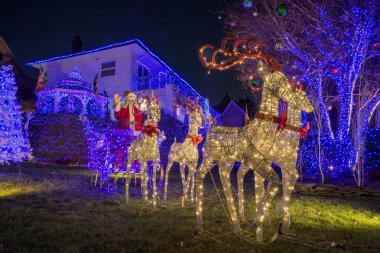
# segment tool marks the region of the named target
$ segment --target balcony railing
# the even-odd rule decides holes
[[[151,75],[143,77],[138,77],[136,74],[133,78],[133,81],[137,90],[144,90],[153,89],[164,88],[166,84],[180,84],[181,81],[177,75],[169,73],[170,74],[168,74],[164,73],[166,74],[152,75]]]

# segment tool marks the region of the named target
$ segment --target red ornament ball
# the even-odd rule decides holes
[[[339,71],[339,67],[335,67],[337,66],[333,67],[330,69],[331,74],[332,73],[333,74],[337,74]]]

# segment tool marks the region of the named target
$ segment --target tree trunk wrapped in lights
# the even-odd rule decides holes
[[[170,149],[167,169],[166,171],[165,180],[164,199],[167,200],[167,190],[170,170],[174,162],[179,162],[183,189],[183,196],[187,201],[188,197],[189,188],[191,193],[190,199],[193,204],[194,199],[195,183],[195,177],[196,169],[199,157],[198,146],[201,142],[203,138],[198,132],[198,129],[202,127],[202,111],[201,107],[198,102],[199,101],[192,102],[188,99],[185,101],[181,101],[180,105],[176,104],[176,97],[173,102],[173,106],[178,108],[184,105],[189,116],[189,129],[185,140],[181,143],[175,141],[172,145]],[[186,178],[186,167],[188,167],[188,173]]]
[[[253,50],[249,47],[252,40],[242,39],[228,39],[233,41],[232,53],[224,39],[221,49],[214,50],[211,62],[207,62],[205,55],[205,49],[214,48],[208,44],[200,49],[200,58],[203,65],[210,69],[224,70],[236,65],[232,62],[236,61],[240,64],[249,59],[261,59],[266,62],[259,61],[256,72],[249,76],[247,86],[253,91],[262,89],[262,103],[255,119],[243,128],[237,128],[213,126],[208,133],[204,146],[203,163],[198,173],[197,180],[197,206],[196,212],[198,229],[202,230],[203,182],[205,175],[210,171],[214,164],[218,164],[222,183],[231,217],[234,233],[241,233],[229,178],[233,163],[237,161],[241,162],[243,166],[251,168],[264,179],[268,181],[265,192],[261,195],[255,218],[256,228],[256,240],[260,242],[263,240],[263,226],[264,217],[268,214],[271,201],[277,192],[281,182],[274,170],[270,166],[273,161],[279,164],[297,179],[298,173],[294,175],[295,165],[291,163],[297,156],[297,147],[288,145],[281,139],[284,134],[282,130],[286,128],[285,122],[278,115],[279,100],[282,99],[302,110],[310,112],[312,108],[304,92],[293,88],[288,78],[280,71],[281,67],[274,58],[260,51],[261,42]],[[255,73],[263,82],[262,87],[253,87],[250,81]],[[218,63],[216,59],[216,55],[222,53],[228,58]],[[240,203],[244,203],[244,196],[240,194]],[[291,192],[291,180],[286,187]],[[244,177],[239,177],[240,186]]]
[[[149,198],[148,179],[149,181],[148,164],[150,160],[153,164],[153,175],[152,179],[153,187],[152,199],[153,207],[156,207],[157,201],[157,192],[156,177],[160,164],[160,159],[158,139],[158,128],[157,123],[160,121],[161,113],[157,98],[153,92],[151,100],[147,95],[144,99],[148,102],[147,113],[147,119],[144,123],[142,130],[143,130],[143,134],[133,140],[133,141],[128,149],[128,160],[126,168],[126,200],[128,203],[129,195],[129,189],[130,179],[129,175],[131,166],[134,161],[139,161],[141,165],[141,187],[145,202],[148,202]]]

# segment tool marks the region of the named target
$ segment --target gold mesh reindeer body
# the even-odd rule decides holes
[[[148,96],[144,98],[148,103],[147,110],[147,119],[144,123],[143,130],[144,134],[133,140],[128,150],[127,175],[129,174],[130,168],[132,164],[136,160],[140,162],[141,166],[141,187],[144,198],[144,200],[148,202],[149,198],[148,179],[148,163],[150,160],[153,164],[153,175],[152,180],[153,190],[152,197],[153,207],[156,207],[157,200],[157,196],[156,175],[159,168],[159,164],[160,158],[158,140],[158,128],[157,124],[161,117],[160,107],[159,107],[157,98],[152,92],[152,100]],[[127,176],[126,185],[126,197],[127,203],[129,198],[129,191],[130,177]]]
[[[298,178],[298,172],[296,166],[298,155],[298,148],[300,137],[305,137],[308,129],[308,123],[305,127],[301,128],[301,111],[311,112],[313,109],[304,92],[300,90],[295,90],[295,95],[296,101],[288,104],[287,114],[288,116],[284,130],[276,139],[273,148],[273,153],[269,155],[267,159],[275,161],[277,165],[281,168],[282,174],[283,197],[276,210],[283,213],[283,222],[286,227],[290,227],[291,221],[291,215],[288,206],[288,204]],[[238,174],[238,181],[239,211],[241,220],[245,220],[244,209],[244,202],[243,179],[248,170],[252,168],[255,164],[248,163],[240,168]],[[259,205],[264,195],[264,178],[255,172],[255,195],[256,205]]]
[[[188,201],[188,193],[190,188],[191,195],[190,198],[192,203],[194,201],[195,181],[195,177],[196,169],[199,157],[198,145],[202,140],[202,136],[198,133],[198,129],[202,127],[202,115],[201,108],[197,101],[194,103],[188,100],[182,104],[186,107],[187,113],[189,116],[189,121],[188,132],[186,138],[183,142],[176,142],[175,140],[170,149],[167,169],[165,177],[164,198],[166,201],[167,197],[167,191],[169,175],[172,166],[174,162],[178,162],[180,167],[181,176],[183,189],[183,197]],[[186,177],[186,167],[188,168],[188,172]],[[173,105],[177,107],[179,105]]]
[[[283,133],[278,130],[283,130],[284,126],[284,119],[278,116],[279,99],[283,99],[289,103],[295,103],[297,99],[286,76],[280,70],[280,66],[274,58],[264,54],[259,51],[262,42],[256,46],[254,51],[248,48],[248,44],[251,40],[239,39],[234,44],[232,53],[227,49],[225,39],[222,44],[222,48],[215,51],[210,64],[206,60],[203,56],[204,49],[213,47],[209,45],[205,45],[200,51],[201,61],[207,68],[223,70],[235,65],[236,62],[241,64],[246,59],[263,59],[266,64],[260,61],[258,65],[257,72],[264,82],[262,86],[262,102],[259,112],[256,116],[247,126],[240,128],[212,127],[209,132],[204,147],[204,160],[197,177],[197,207],[196,212],[198,229],[202,231],[203,181],[205,176],[210,170],[212,164],[218,164],[221,179],[231,217],[234,232],[239,233],[241,232],[231,188],[230,179],[230,172],[235,161],[241,161],[243,166],[249,164],[252,169],[268,182],[265,192],[260,199],[256,214],[256,241],[263,241],[263,236],[262,225],[265,217],[268,213],[271,201],[275,195],[281,183],[278,176],[270,166],[272,162],[286,162],[287,158],[277,153],[280,149],[275,144]],[[216,55],[223,52],[229,59],[221,62],[221,64],[216,64]],[[246,53],[239,52],[239,46],[242,42]],[[255,87],[249,86],[253,90],[257,90]],[[266,65],[270,68],[268,72]]]

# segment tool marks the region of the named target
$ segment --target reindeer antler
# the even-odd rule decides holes
[[[214,46],[210,44],[203,45],[200,49],[199,58],[201,62],[205,67],[209,69],[226,70],[239,64],[241,64],[246,60],[251,59],[263,59],[271,71],[281,71],[282,67],[274,57],[268,54],[264,54],[261,50],[260,51],[261,47],[268,45],[264,42],[260,42],[255,45],[253,49],[249,47],[251,43],[255,41],[254,39],[250,38],[238,38],[231,36],[227,36],[222,40],[220,48],[215,50],[212,55],[211,60],[209,63],[204,55],[204,50],[209,49],[213,50]],[[218,63],[216,58],[219,54],[223,54],[227,58],[223,60]],[[230,41],[233,41],[232,48],[232,52],[227,46]]]
[[[173,108],[178,109],[180,107],[185,105],[186,101],[184,103],[183,100],[181,97],[173,97],[173,101],[172,104]],[[180,102],[180,104],[177,104],[177,100],[181,101]]]
[[[144,90],[142,94],[142,98],[141,102],[139,102],[140,94],[140,93],[137,94],[137,98],[136,101],[137,99],[136,103],[140,106],[144,100],[145,98],[144,94],[145,96],[145,92]]]
[[[288,80],[291,85],[293,89],[297,89],[301,91],[303,90],[303,87],[300,81],[296,81],[296,78],[298,77],[294,77],[290,78],[289,76]]]
[[[182,97],[184,96],[180,97],[174,97],[173,100],[173,105],[172,103],[173,108],[178,109],[178,108],[183,106],[187,108],[191,111],[195,111],[199,109],[200,107],[198,100],[199,102],[199,97],[196,98],[194,102],[189,99],[192,97],[188,96],[185,101]],[[180,104],[177,103],[177,100],[181,101],[180,102]]]
[[[159,104],[158,103],[158,98],[153,89],[151,95],[152,96],[152,100],[156,102],[155,103]]]

